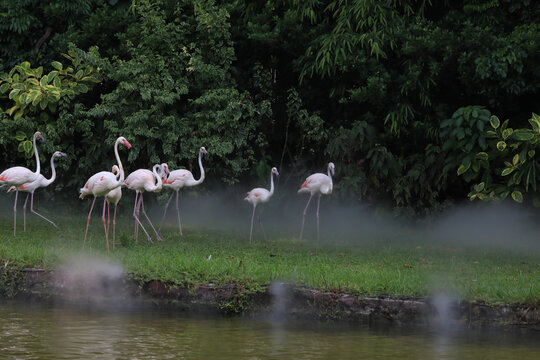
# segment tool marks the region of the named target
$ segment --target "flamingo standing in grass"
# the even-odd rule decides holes
[[[13,230],[16,237],[16,219],[17,203],[19,188],[23,184],[32,182],[38,179],[40,172],[40,162],[36,142],[38,138],[44,142],[45,140],[41,133],[38,131],[33,134],[33,147],[35,155],[36,161],[36,171],[34,172],[27,168],[19,166],[14,167],[7,169],[0,174],[0,186],[8,185],[16,187],[16,192],[13,211],[14,211],[14,225]]]
[[[166,177],[169,173],[168,165],[164,164],[155,164],[152,171],[145,169],[139,169],[130,174],[124,181],[125,185],[130,189],[136,191],[136,194],[133,215],[135,219],[135,229],[134,236],[137,243],[138,239],[138,226],[140,225],[147,236],[148,241],[151,242],[153,241],[141,222],[139,217],[141,206],[144,215],[155,233],[157,241],[163,241],[151,222],[145,211],[143,200],[143,192],[157,192],[161,191],[163,182],[162,181],[162,177]]]
[[[122,196],[121,186],[119,186],[114,189],[108,192],[105,197],[107,204],[107,233],[109,232],[110,224],[110,203],[114,203],[113,228],[113,251],[115,248],[115,236],[116,218],[117,206]],[[119,169],[117,165],[113,165],[111,172],[115,175],[117,180],[119,180],[120,174]]]
[[[279,176],[278,169],[274,166],[271,170],[271,181],[270,192],[266,189],[262,188],[255,188],[248,192],[247,195],[244,199],[253,204],[253,209],[251,222],[250,235],[250,244],[252,237],[253,224],[255,212],[257,205],[265,203],[269,201],[274,192],[274,184],[273,175]],[[266,238],[262,224],[261,219],[259,214],[259,222],[261,226],[263,233],[264,237]]]
[[[55,223],[48,219],[44,216],[36,212],[33,208],[34,193],[36,189],[46,187],[55,181],[56,177],[56,171],[54,163],[54,159],[58,157],[67,157],[67,154],[57,151],[51,156],[50,165],[51,163],[52,174],[50,179],[46,179],[41,173],[35,181],[21,185],[18,188],[19,191],[29,192],[24,203],[23,207],[24,231],[26,230],[26,208],[29,196],[31,198],[30,207],[31,212],[35,214],[43,219],[48,222],[56,228],[58,228]],[[8,192],[18,189],[13,185],[8,191]]]
[[[200,178],[197,180],[195,180],[193,174],[189,170],[183,169],[173,170],[165,180],[164,178],[163,185],[164,187],[173,189],[176,193],[176,207],[178,219],[179,227],[179,234],[183,236],[180,218],[178,200],[179,190],[184,187],[188,187],[195,186],[200,184],[204,181],[205,177],[205,173],[202,164],[202,155],[207,155],[206,147],[201,147],[199,153],[198,160],[200,171]],[[168,200],[166,204],[164,213],[161,220],[159,230],[160,230],[162,225],[170,202],[174,194],[172,193]]]
[[[104,171],[99,172],[90,177],[83,187],[80,190],[80,198],[83,199],[87,195],[92,194],[94,197],[87,219],[87,223],[83,245],[85,244],[92,211],[97,197],[107,195],[112,190],[120,186],[124,183],[124,171],[118,152],[118,145],[123,144],[126,148],[131,149],[131,144],[123,137],[118,137],[114,146],[114,151],[120,174],[118,179],[112,172]],[[105,219],[105,213],[106,199],[104,199],[102,219],[106,237],[106,244],[107,250],[109,253],[108,230]]]
[[[313,174],[306,178],[300,189],[299,188],[298,193],[310,193],[310,197],[304,210],[303,214],[302,225],[299,239],[302,239],[303,232],[306,213],[311,200],[314,195],[318,195],[318,200],[316,216],[317,222],[317,240],[319,240],[319,211],[320,199],[322,194],[328,195],[332,193],[333,187],[332,177],[335,173],[335,166],[331,161],[328,165],[328,174],[317,173]]]

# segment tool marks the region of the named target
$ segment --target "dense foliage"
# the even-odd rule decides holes
[[[271,166],[278,166],[283,174],[279,185],[296,186],[307,173],[324,170],[326,161],[336,162],[335,197],[368,203],[387,203],[400,213],[419,214],[432,211],[460,198],[495,199],[510,194],[517,201],[533,201],[537,190],[535,150],[537,134],[528,129],[531,114],[540,112],[540,2],[528,0],[472,0],[433,2],[422,0],[294,0],[236,1],[109,0],[0,1],[1,60],[0,107],[2,111],[0,132],[1,168],[25,162],[25,142],[37,128],[49,139],[42,158],[58,149],[70,153],[70,160],[62,165],[72,176],[59,179],[57,186],[76,190],[90,173],[107,168],[114,162],[111,145],[119,134],[132,141],[126,168],[132,169],[166,161],[171,168],[196,166],[198,147],[205,145],[209,152],[208,180],[229,183],[266,179]],[[515,136],[508,135],[506,122],[495,128],[496,117],[512,119]],[[506,150],[496,147],[510,136]]]

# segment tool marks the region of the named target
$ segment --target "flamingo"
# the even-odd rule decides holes
[[[178,219],[179,227],[179,234],[183,236],[180,218],[178,200],[179,190],[184,187],[188,187],[195,186],[200,184],[204,181],[205,177],[205,173],[202,164],[202,155],[207,155],[206,147],[201,147],[199,151],[198,161],[200,170],[200,178],[197,180],[195,180],[193,174],[188,170],[184,169],[180,169],[172,171],[166,179],[164,179],[163,184],[164,187],[173,189],[176,193],[176,207]],[[161,220],[159,229],[160,231],[170,202],[172,198],[174,193],[172,193],[168,200],[166,204],[164,213]]]
[[[253,209],[251,222],[250,237],[250,244],[252,237],[252,231],[255,212],[257,205],[265,203],[269,201],[274,192],[274,186],[273,175],[279,176],[278,169],[274,166],[271,170],[271,181],[270,192],[266,189],[262,188],[255,188],[248,192],[246,198],[243,199],[253,204]],[[259,222],[263,231],[263,235],[266,237],[264,234],[264,228],[262,227],[262,223],[259,214]]]
[[[5,185],[16,186],[16,192],[13,211],[14,211],[14,225],[13,230],[16,237],[16,219],[17,203],[19,188],[23,184],[32,182],[36,180],[40,174],[40,164],[37,146],[36,143],[37,138],[39,138],[44,142],[45,140],[41,133],[38,131],[33,134],[33,147],[35,155],[36,161],[36,171],[34,172],[27,168],[19,166],[14,167],[7,169],[0,174],[0,185]]]
[[[302,239],[304,225],[306,213],[311,200],[314,195],[318,195],[318,200],[316,216],[317,222],[317,240],[319,240],[319,211],[320,199],[322,194],[327,195],[331,194],[333,189],[332,175],[336,174],[335,173],[335,167],[331,161],[328,165],[328,174],[316,173],[308,176],[297,193],[310,193],[310,197],[304,210],[303,214],[302,225],[299,239]]]
[[[93,175],[88,179],[83,188],[80,189],[80,198],[83,199],[86,195],[93,194],[94,198],[88,215],[83,247],[86,241],[88,229],[92,211],[97,197],[107,195],[112,190],[122,185],[124,181],[124,171],[118,152],[118,145],[123,144],[127,149],[131,149],[131,144],[123,137],[118,137],[114,146],[114,151],[120,174],[118,179],[112,172],[104,171],[99,172]],[[104,199],[102,219],[105,231],[106,239],[106,246],[109,254],[108,229],[105,220],[105,211],[106,199]]]
[[[55,181],[56,177],[56,171],[54,163],[54,159],[57,157],[67,157],[67,154],[57,151],[51,156],[50,165],[51,163],[52,174],[50,179],[46,179],[41,173],[35,181],[21,185],[17,188],[21,191],[28,192],[28,194],[24,203],[23,209],[24,227],[24,232],[26,229],[26,208],[29,196],[31,199],[30,208],[31,212],[35,214],[48,222],[56,228],[58,228],[56,224],[42,215],[36,212],[33,208],[33,203],[34,193],[36,189],[46,187]],[[15,186],[9,188],[8,192],[12,191],[17,189]]]
[[[113,251],[115,248],[115,236],[116,218],[117,206],[122,196],[121,186],[119,186],[114,189],[108,192],[105,197],[107,204],[107,233],[109,232],[110,222],[110,203],[113,203],[115,205],[113,219]],[[119,169],[117,165],[113,165],[111,172],[115,175],[117,180],[119,179],[120,173]]]
[[[162,241],[162,239],[154,227],[146,213],[144,207],[143,198],[143,194],[145,191],[150,192],[157,192],[161,191],[163,183],[161,179],[169,174],[169,170],[167,164],[157,164],[153,166],[152,171],[145,169],[139,169],[131,173],[124,181],[125,185],[130,189],[136,191],[136,194],[133,215],[135,219],[135,229],[134,236],[137,243],[138,239],[138,226],[140,225],[147,236],[148,241],[152,243],[152,239],[142,224],[139,217],[141,206],[144,215],[154,231],[158,241]]]

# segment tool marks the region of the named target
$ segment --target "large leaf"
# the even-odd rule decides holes
[[[516,190],[512,192],[511,196],[515,202],[522,203],[523,199],[523,194],[518,190]]]

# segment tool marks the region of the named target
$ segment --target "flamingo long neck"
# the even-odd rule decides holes
[[[37,167],[36,166],[36,170],[34,174],[37,176],[40,174],[40,163],[37,146],[36,142],[37,134],[34,134],[33,141],[33,146],[35,154]]]
[[[331,173],[330,166],[328,166],[328,175],[327,175],[329,179],[329,188],[331,192],[333,189],[333,183]]]
[[[124,183],[124,170],[119,156],[118,149],[119,142],[118,140],[115,144],[114,149],[115,156],[118,164],[120,176],[118,180],[119,183],[122,184]]]
[[[272,171],[271,173],[271,184],[269,194],[269,196],[273,195],[274,191],[274,186],[273,175],[274,175]]]
[[[52,172],[51,178],[49,179],[45,179],[45,181],[43,183],[44,186],[47,186],[54,182],[56,177],[56,172],[54,162],[54,156],[52,156],[50,161]]]
[[[200,178],[194,182],[194,185],[197,185],[202,183],[205,178],[205,173],[202,164],[202,152],[199,152],[198,163],[199,163],[200,171]]]
[[[161,177],[157,171],[157,170],[159,167],[159,165],[154,165],[153,170],[154,177],[157,179],[157,184],[155,184],[155,189],[161,189],[163,184],[162,182],[162,178]]]

